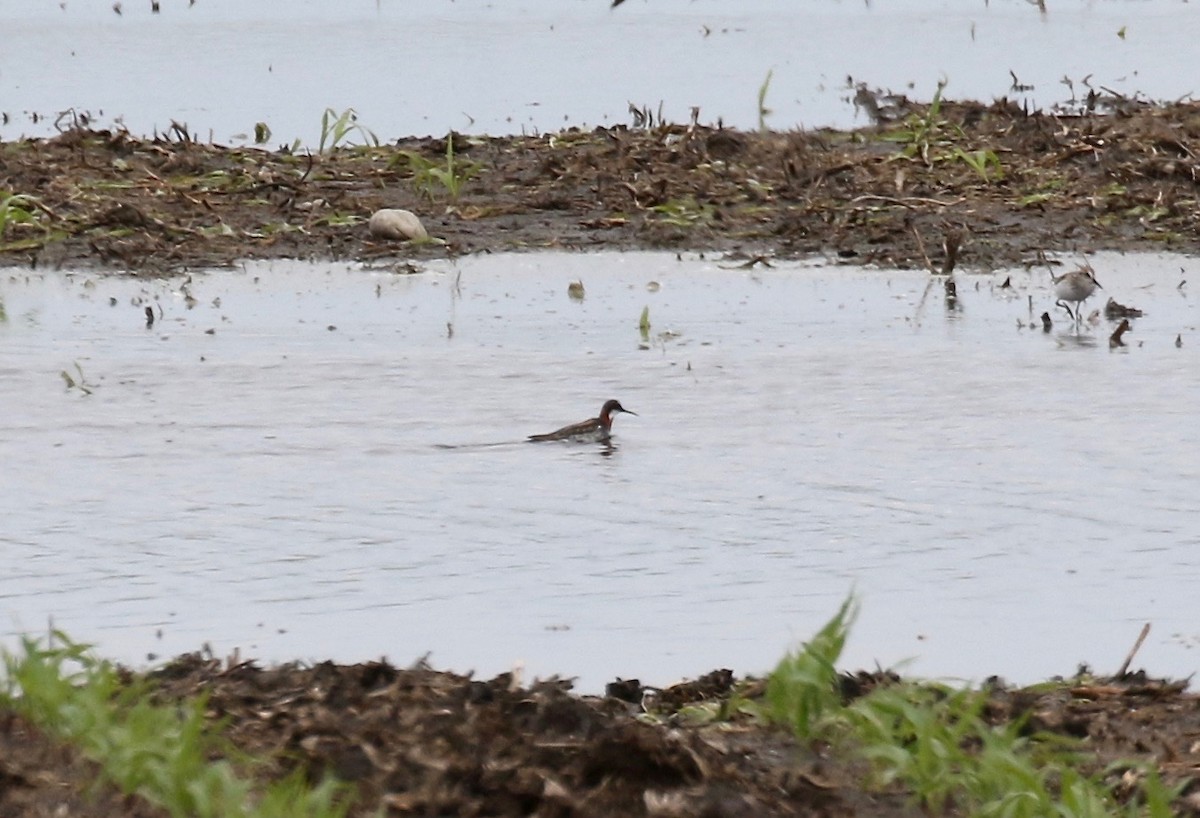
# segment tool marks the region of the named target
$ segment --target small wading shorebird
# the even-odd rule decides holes
[[[567,426],[550,433],[529,436],[528,440],[534,442],[567,440],[583,442],[600,442],[607,441],[611,435],[612,417],[614,413],[625,413],[636,415],[636,413],[626,409],[616,399],[610,399],[604,403],[598,417]]]
[[[1092,295],[1097,287],[1103,289],[1094,276],[1094,271],[1090,264],[1083,264],[1075,270],[1056,277],[1051,274],[1052,281],[1055,287],[1056,305],[1064,308],[1077,323],[1081,317],[1080,313],[1082,302]],[[1072,303],[1076,305],[1074,311],[1067,305]]]

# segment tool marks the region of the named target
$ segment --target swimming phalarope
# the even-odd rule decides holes
[[[616,399],[610,399],[604,403],[598,417],[593,418],[574,424],[563,427],[551,433],[532,435],[527,440],[537,442],[546,441],[569,440],[585,442],[602,442],[609,439],[611,432],[613,413],[625,413],[636,415],[636,413],[626,409]]]

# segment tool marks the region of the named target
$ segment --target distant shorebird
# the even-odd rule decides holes
[[[1103,289],[1094,276],[1094,269],[1088,264],[1083,264],[1075,270],[1056,277],[1051,274],[1052,281],[1055,287],[1056,304],[1066,309],[1076,323],[1082,318],[1080,313],[1082,302],[1092,295],[1097,287]],[[1075,304],[1074,312],[1067,304]]]
[[[612,417],[614,413],[625,413],[636,415],[636,413],[626,409],[616,399],[610,399],[604,403],[598,417],[563,427],[550,433],[529,436],[528,440],[534,442],[568,440],[583,442],[600,442],[607,441],[611,435]]]

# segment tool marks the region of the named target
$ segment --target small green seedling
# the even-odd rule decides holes
[[[357,121],[357,114],[353,108],[348,108],[339,114],[332,108],[326,108],[321,119],[321,131],[318,152],[323,154],[336,148],[352,133],[356,132],[363,138],[365,143],[369,143],[377,147],[380,143],[375,134]]]
[[[440,165],[413,151],[405,150],[398,155],[406,162],[412,173],[413,186],[417,192],[432,201],[437,190],[443,190],[451,201],[457,201],[462,189],[466,182],[481,170],[481,165],[470,160],[463,160],[456,157],[454,147],[455,137],[452,132],[446,136],[446,148],[444,162]]]
[[[0,192],[0,242],[3,242],[9,227],[20,224],[34,224],[46,228],[39,222],[39,200],[31,195]]]
[[[984,182],[991,182],[1003,178],[1003,169],[998,155],[993,150],[977,150],[968,152],[956,147],[953,153],[953,158],[960,160],[966,164],[979,175]],[[994,170],[994,174],[989,172]]]

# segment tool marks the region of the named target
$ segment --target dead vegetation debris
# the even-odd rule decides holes
[[[268,761],[256,774],[282,777],[297,770],[314,782],[331,774],[346,783],[354,796],[352,814],[498,816],[865,816],[921,816],[905,792],[871,787],[863,764],[825,746],[805,746],[738,707],[717,707],[720,718],[698,718],[690,708],[758,700],[764,684],[723,670],[662,690],[647,689],[634,680],[621,682],[605,697],[577,696],[568,680],[550,679],[523,686],[509,673],[484,681],[419,665],[403,670],[382,661],[345,666],[329,663],[262,668],[253,663],[190,653],[150,673],[163,703],[204,695],[209,721],[229,739],[231,756]],[[986,716],[994,724],[1021,722],[1028,733],[1047,732],[1077,739],[1086,772],[1104,776],[1117,791],[1152,765],[1169,786],[1180,786],[1177,814],[1195,814],[1200,791],[1188,781],[1200,770],[1200,700],[1183,683],[1151,679],[1141,672],[1099,679],[1083,668],[1075,678],[1029,688],[1012,688],[992,678]],[[95,784],[96,766],[46,737],[12,714],[0,714],[0,813],[7,816],[96,815],[158,816],[140,800],[115,795]],[[861,673],[842,676],[842,692],[847,701],[900,680],[893,673]]]
[[[380,147],[343,147],[317,155],[203,144],[174,131],[147,141],[123,132],[72,129],[53,139],[0,143],[0,198],[16,196],[0,221],[0,263],[22,266],[88,266],[133,272],[154,272],[229,265],[243,259],[284,258],[375,261],[489,251],[550,248],[711,250],[780,257],[822,255],[849,263],[914,266],[930,261],[913,237],[953,231],[961,237],[959,265],[981,269],[1013,264],[1042,250],[1165,249],[1187,252],[1198,250],[1200,103],[1153,104],[1132,100],[1065,113],[1028,112],[1004,100],[989,104],[939,101],[932,107],[889,96],[888,115],[857,131],[740,132],[697,124],[575,129],[537,136],[408,138]],[[372,241],[365,220],[380,207],[413,210],[442,243],[402,244]]]

